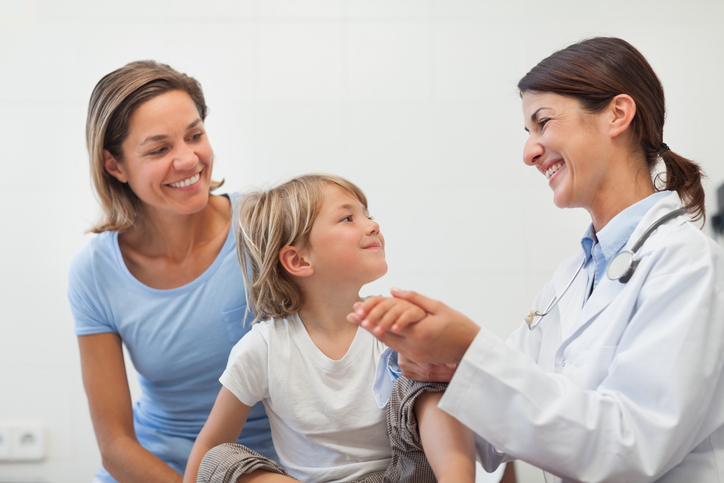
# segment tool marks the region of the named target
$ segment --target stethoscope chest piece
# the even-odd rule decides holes
[[[617,254],[609,264],[606,271],[607,277],[612,280],[618,280],[622,283],[627,283],[635,271],[639,261],[634,259],[635,254],[654,230],[664,223],[678,216],[685,214],[687,210],[682,207],[663,216],[654,222],[643,234],[631,250],[625,250]],[[555,295],[545,310],[542,312],[535,308],[531,309],[525,316],[525,321],[528,325],[528,329],[532,330],[538,325],[543,317],[549,314],[566,292],[586,263],[585,257],[560,295]]]
[[[625,250],[616,255],[613,260],[609,263],[606,273],[608,278],[611,280],[617,280],[622,283],[626,283],[634,273],[638,261],[634,261],[634,252],[627,250]]]

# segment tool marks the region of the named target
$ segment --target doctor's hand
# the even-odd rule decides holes
[[[424,363],[442,364],[449,363],[456,364],[460,361],[480,329],[472,320],[442,303],[413,292],[392,289],[393,298],[405,300],[421,308],[426,314],[423,318],[397,330],[390,331],[380,330],[375,331],[379,320],[383,319],[384,311],[374,312],[374,307],[381,303],[380,297],[372,297],[354,305],[354,312],[348,315],[348,319],[373,333],[378,339],[409,359],[419,364]]]
[[[423,382],[450,382],[457,368],[457,364],[441,364],[417,363],[411,360],[403,354],[398,354],[398,364],[404,376],[410,379]]]

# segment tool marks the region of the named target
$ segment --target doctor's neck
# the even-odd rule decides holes
[[[605,182],[596,191],[590,204],[586,208],[591,217],[593,226],[597,233],[601,230],[617,215],[627,208],[655,193],[655,189],[649,172],[642,163],[627,163],[618,169],[613,169]],[[633,166],[639,166],[638,170]]]

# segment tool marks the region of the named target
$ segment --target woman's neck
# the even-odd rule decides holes
[[[588,210],[591,216],[594,229],[597,233],[602,229],[617,215],[628,207],[646,198],[655,192],[651,176],[643,159],[634,159],[626,156],[624,161],[611,166],[606,184],[597,190],[595,200]]]
[[[125,265],[134,277],[148,286],[159,289],[170,289],[188,284],[203,274],[214,261],[226,242],[232,215],[228,199],[221,197],[211,197],[206,207],[200,212],[182,217],[174,216],[165,217],[152,214],[144,214],[139,227],[130,230],[119,235],[118,242]]]
[[[164,257],[177,261],[184,260],[197,246],[202,246],[219,237],[221,232],[228,233],[231,212],[228,198],[222,197],[210,196],[207,205],[199,212],[187,215],[169,215],[149,210],[143,213],[140,224],[137,228],[130,230],[122,235],[126,244],[132,246],[134,250],[150,257]]]

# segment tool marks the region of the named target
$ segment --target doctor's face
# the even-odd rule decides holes
[[[546,179],[554,194],[554,204],[561,208],[583,207],[591,211],[600,203],[605,202],[603,189],[608,165],[603,155],[606,151],[601,126],[602,116],[585,112],[577,99],[556,94],[526,91],[522,98],[525,130],[530,134],[523,150],[524,162],[530,166],[535,166]]]

